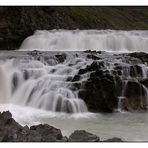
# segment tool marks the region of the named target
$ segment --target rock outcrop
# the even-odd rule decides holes
[[[62,134],[60,130],[55,128],[51,126],[46,124],[42,125],[42,124],[35,126],[31,126],[30,128],[27,126],[24,127],[17,123],[12,117],[11,113],[7,111],[7,112],[0,113],[0,141],[3,142],[66,142],[67,140],[67,138],[62,136]]]
[[[119,108],[119,107],[127,111],[138,111],[147,109],[148,89],[147,79],[148,75],[147,66],[148,59],[146,53],[119,54],[108,55],[107,53],[100,53],[88,51],[86,55],[86,58],[92,59],[92,63],[86,66],[86,68],[80,69],[77,75],[76,74],[72,80],[74,82],[74,86],[79,90],[79,98],[83,99],[87,105],[89,110],[95,112],[112,112]],[[89,74],[88,79],[83,81],[79,81],[85,74]],[[141,57],[143,54],[143,58]]]

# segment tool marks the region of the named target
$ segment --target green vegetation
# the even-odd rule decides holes
[[[56,7],[54,8],[55,10],[68,16],[75,22],[78,24],[79,28],[83,28],[89,29],[87,28],[96,29],[114,29],[127,30],[140,29],[138,30],[148,29],[148,8],[146,7],[84,7],[80,6],[82,7]]]
[[[18,7],[2,7],[1,5],[0,10],[0,49],[9,49],[11,50],[19,47],[23,40],[28,36],[34,33],[35,30],[40,30],[63,29],[104,29],[127,30],[148,30],[148,7],[91,7],[73,7],[75,6],[67,7],[60,6],[58,7],[47,7],[49,6],[43,7],[39,6],[25,7],[26,6]]]

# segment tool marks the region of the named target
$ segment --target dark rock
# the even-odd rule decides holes
[[[84,69],[80,69],[78,73],[78,74],[82,75],[80,74],[84,74],[88,71]]]
[[[80,79],[80,75],[75,75],[72,80],[72,82],[79,81]]]
[[[93,72],[90,74],[90,78],[85,82],[84,81],[82,86],[82,90],[79,91],[79,97],[85,101],[87,105],[89,110],[92,111],[99,112],[97,111],[106,112],[113,112],[114,110],[117,106],[118,98],[117,100],[116,94],[115,83],[116,83],[113,76],[108,72],[110,71],[104,71],[103,68],[104,68],[101,64],[100,66],[100,62],[94,62],[90,65],[88,65],[84,71],[90,72],[91,71]]]
[[[64,62],[66,58],[66,54],[63,54],[59,55],[55,55],[56,58],[59,63],[63,63]]]
[[[69,138],[69,142],[99,142],[100,140],[100,138],[93,134],[87,132],[83,130],[75,130],[77,131],[73,131],[75,132],[71,134]]]
[[[31,6],[33,7],[25,6],[18,7],[16,6],[11,7],[7,6],[5,7],[1,6],[0,9],[0,49],[3,50],[8,49],[6,50],[11,50],[19,48],[22,42],[27,36],[32,35],[35,30],[40,30],[63,29],[104,29],[127,30],[148,30],[147,19],[147,7],[119,7],[71,7],[73,6],[67,7],[51,7]],[[139,15],[141,17],[135,17]],[[115,21],[116,19],[116,23],[114,23]]]
[[[47,142],[56,141],[61,141],[59,140],[63,141],[63,137],[60,130],[46,124],[42,125],[42,124],[39,125],[30,127],[29,138],[30,138],[29,141],[35,141],[33,140],[38,141],[45,142],[49,141]],[[36,138],[38,139],[33,139]]]
[[[88,54],[87,57],[88,58],[95,60],[99,60],[100,58],[94,55],[92,55]]]
[[[75,87],[78,91],[81,87],[81,83],[75,83],[77,82],[73,83],[74,89]]]
[[[72,81],[73,78],[70,76],[69,76],[66,81]]]
[[[30,127],[30,130],[28,126],[22,127],[24,126],[19,125],[12,117],[11,113],[7,111],[7,112],[0,113],[0,141],[3,142],[57,142],[62,142],[67,141],[67,138],[62,136],[62,134],[60,130],[53,127],[49,125],[45,124],[42,125],[42,124],[35,126]]]
[[[130,66],[130,76],[133,77],[142,77],[143,76],[142,67],[138,65],[134,65]]]
[[[143,52],[133,52],[135,53],[130,53],[129,56],[139,59],[144,63],[147,62],[148,64],[148,54]]]
[[[148,87],[148,78],[146,78],[141,80],[140,79],[140,83],[142,83],[147,89]]]
[[[124,141],[120,138],[115,137],[113,138],[102,141],[105,142],[122,142]]]
[[[132,81],[128,81],[125,91],[125,95],[126,99],[125,98],[122,104],[122,108],[123,106],[124,110],[130,110],[128,111],[135,110],[146,110],[147,103],[147,99],[146,92],[143,86],[138,82]]]
[[[4,112],[0,115],[6,119],[11,119],[12,118],[12,114],[8,111]]]

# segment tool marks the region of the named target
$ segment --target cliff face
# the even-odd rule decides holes
[[[137,30],[135,29],[142,30],[148,30],[148,7],[39,7],[41,6],[26,7],[0,7],[0,50],[10,50],[18,48],[23,40],[28,36],[32,34],[36,30],[42,30],[47,29],[45,30],[56,29],[104,29]]]

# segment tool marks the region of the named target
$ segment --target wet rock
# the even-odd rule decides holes
[[[71,134],[68,141],[71,142],[99,142],[100,140],[100,138],[95,135],[85,131],[86,130],[75,130],[77,131],[73,131],[75,132]]]
[[[148,64],[148,54],[143,52],[133,52],[135,53],[130,53],[129,56],[139,59],[144,63],[147,62]]]
[[[133,77],[143,77],[142,67],[138,65],[133,65],[131,66],[130,67],[130,76]]]
[[[80,69],[78,73],[78,74],[82,75],[80,74],[84,74],[88,71],[85,69]]]
[[[65,80],[68,81],[72,81],[73,78],[70,76]]]
[[[73,85],[75,89],[79,90],[81,87],[82,86],[81,83],[76,83],[76,81]]]
[[[100,58],[94,55],[88,54],[87,57],[88,58],[95,60],[99,60]]]
[[[28,140],[31,141],[35,141],[48,142],[46,141],[50,142],[59,141],[63,141],[63,137],[61,132],[60,130],[53,127],[49,125],[45,124],[44,125],[40,124],[40,125],[30,127],[29,138]]]
[[[126,97],[123,102],[122,105],[125,111],[126,110],[130,111],[135,110],[146,110],[147,103],[147,99],[146,95],[147,95],[145,90],[143,86],[138,82],[132,81],[128,81],[125,92],[125,97]]]
[[[148,87],[148,78],[146,78],[141,80],[140,79],[140,83],[142,83],[147,89]]]
[[[7,112],[0,113],[0,141],[3,142],[57,142],[62,142],[67,141],[67,138],[62,136],[62,134],[60,130],[55,128],[51,126],[46,124],[42,124],[35,126],[31,126],[30,129],[26,126],[24,127],[18,124],[12,117],[11,113],[7,111]]]
[[[115,137],[113,138],[102,141],[105,142],[122,142],[124,141],[120,138]]]
[[[64,62],[66,58],[66,54],[60,54],[62,55],[58,54],[60,55],[55,55],[56,58],[59,63],[63,63]]]
[[[117,106],[117,102],[118,102],[115,92],[115,83],[116,83],[113,76],[107,70],[105,71],[103,70],[103,66],[99,64],[101,63],[99,62],[93,62],[92,64],[87,66],[84,70],[88,72],[92,71],[91,75],[90,73],[90,78],[85,82],[83,82],[83,85],[82,90],[79,91],[79,97],[83,99],[87,105],[89,110],[92,111],[99,112],[97,111],[106,112],[113,112],[114,110]]]
[[[72,82],[79,81],[80,79],[80,75],[75,75],[72,80]]]

